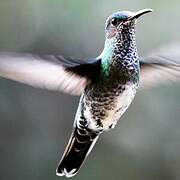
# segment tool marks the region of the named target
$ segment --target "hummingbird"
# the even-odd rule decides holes
[[[145,58],[139,58],[137,51],[135,32],[137,19],[143,15],[153,11],[150,9],[144,9],[136,12],[126,11],[118,11],[109,16],[105,24],[105,44],[102,53],[96,58],[83,60],[66,58],[60,55],[38,55],[22,53],[16,53],[0,52],[0,76],[9,79],[30,85],[37,88],[59,91],[80,96],[80,99],[76,114],[72,132],[70,139],[56,170],[56,174],[59,176],[73,177],[77,173],[88,155],[91,151],[97,140],[102,133],[115,127],[120,118],[128,108],[133,100],[138,89],[148,88],[172,81],[176,81],[180,80],[180,45],[176,43],[159,49]]]

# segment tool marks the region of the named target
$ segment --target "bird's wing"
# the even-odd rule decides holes
[[[47,55],[42,56],[29,54],[13,53],[0,53],[0,77],[6,78],[20,82],[36,87],[50,90],[61,91],[74,95],[80,95],[83,91],[86,85],[90,82],[97,77],[99,69],[99,60],[94,60],[90,62],[86,62],[82,60],[65,59],[61,56]]]
[[[140,89],[147,88],[149,88],[161,85],[161,84],[170,82],[179,81],[180,83],[180,44],[175,43],[168,46],[165,46],[156,51],[155,51],[149,56],[140,60],[141,71],[140,72]]]

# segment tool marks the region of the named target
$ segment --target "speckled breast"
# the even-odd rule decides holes
[[[137,87],[137,85],[132,82],[127,82],[124,84],[122,84],[114,82],[111,85],[101,86],[98,85],[92,88],[87,89],[85,94],[81,99],[81,114],[87,122],[88,126],[89,129],[94,130],[100,131],[101,130],[107,130],[114,127],[119,119],[129,106],[131,103],[135,95]]]

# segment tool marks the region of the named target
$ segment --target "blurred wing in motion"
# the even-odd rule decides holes
[[[161,48],[153,53],[149,56],[145,58],[140,60],[141,71],[140,74],[140,89],[149,88],[157,86],[167,83],[175,81],[179,81],[180,83],[180,44],[171,44],[171,45]]]
[[[86,85],[90,82],[95,78],[97,78],[99,70],[100,60],[95,60],[90,62],[86,62],[81,60],[66,59],[61,56],[47,55],[41,55],[43,56],[29,54],[13,53],[0,53],[0,76],[30,85],[34,87],[46,89],[50,90],[61,91],[74,95],[80,95],[83,91]]]

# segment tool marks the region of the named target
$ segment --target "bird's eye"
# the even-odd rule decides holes
[[[111,21],[111,23],[114,27],[115,26],[118,24],[118,20],[115,18],[114,17]]]

